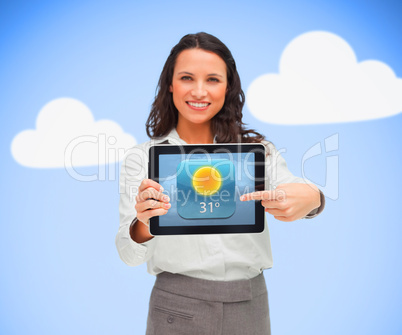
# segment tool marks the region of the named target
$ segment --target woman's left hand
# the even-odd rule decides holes
[[[262,205],[265,209],[265,211],[273,215],[278,220],[288,222],[297,220],[302,218],[321,205],[320,197],[320,193],[317,187],[312,184],[291,183],[278,185],[276,189],[271,191],[261,191],[245,194],[240,197],[240,201],[261,200]]]

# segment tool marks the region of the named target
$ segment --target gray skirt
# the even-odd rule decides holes
[[[263,273],[250,280],[231,281],[227,282],[221,281],[212,281],[193,278],[165,272],[158,275],[151,294],[147,324],[146,335],[267,335],[271,334],[267,290]]]

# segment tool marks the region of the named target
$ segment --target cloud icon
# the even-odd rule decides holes
[[[358,62],[354,51],[346,41],[331,32],[315,31],[300,35],[290,42],[282,53],[279,66],[279,74],[271,73],[265,74],[257,78],[252,82],[247,91],[247,105],[252,114],[257,118],[265,122],[276,124],[312,124],[359,121],[381,118],[398,114],[402,111],[402,79],[397,77],[391,68],[384,63],[376,60],[369,60]]]
[[[39,112],[36,122],[36,130],[25,130],[17,134],[12,141],[11,150],[12,155],[17,162],[24,166],[36,168],[52,168],[100,165],[114,163],[122,159],[125,151],[136,144],[136,140],[130,135],[124,132],[116,122],[109,120],[103,120],[95,121],[90,109],[84,103],[72,98],[59,98],[49,102]]]

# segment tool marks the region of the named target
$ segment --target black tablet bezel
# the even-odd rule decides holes
[[[169,154],[187,154],[202,153],[243,153],[254,152],[255,156],[255,163],[254,167],[255,177],[255,190],[264,190],[265,186],[265,148],[263,144],[252,144],[237,143],[233,144],[215,144],[193,145],[155,145],[150,147],[149,152],[149,156],[148,175],[150,179],[159,182],[159,156]],[[261,233],[264,229],[264,208],[261,204],[261,201],[255,201],[255,224],[220,225],[196,226],[159,226],[159,216],[152,217],[150,220],[150,233],[153,235],[177,235],[200,234],[218,234],[241,233]]]

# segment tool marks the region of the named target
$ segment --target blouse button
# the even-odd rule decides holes
[[[169,323],[173,323],[174,319],[174,317],[170,315],[169,315],[167,319],[168,324]]]

